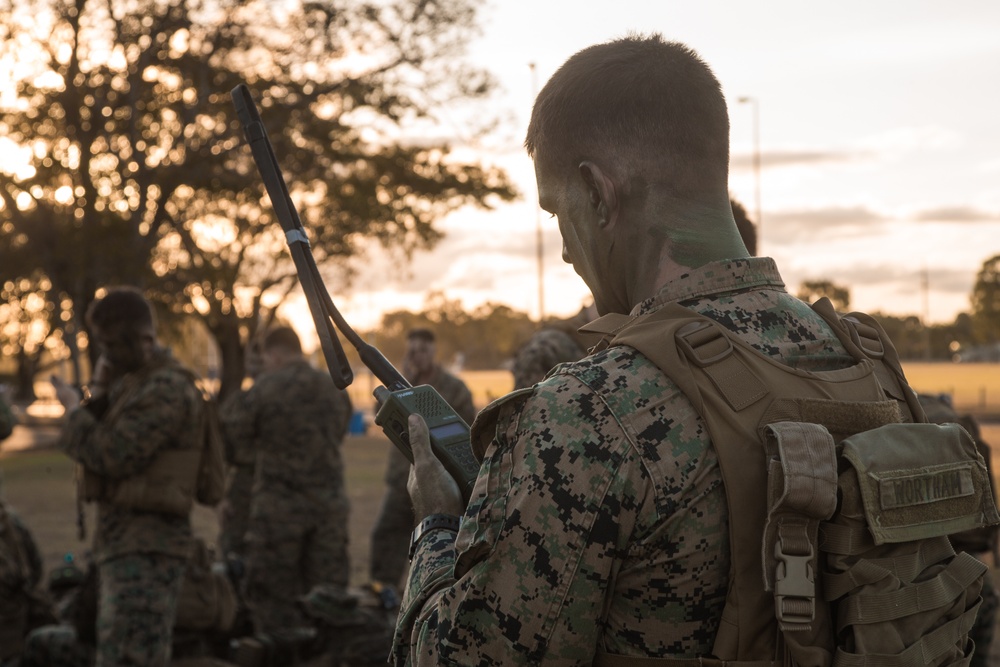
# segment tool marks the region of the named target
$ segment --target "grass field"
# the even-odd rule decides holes
[[[93,506],[87,506],[85,510],[88,537],[82,542],[78,537],[73,464],[56,449],[44,448],[18,452],[0,452],[0,495],[25,521],[32,531],[43,555],[47,571],[59,564],[67,552],[82,556],[89,550],[95,522]],[[386,458],[391,443],[380,433],[376,436],[348,436],[344,451],[348,492],[351,500],[350,545],[352,583],[360,584],[367,581],[368,538],[381,501]],[[213,510],[197,505],[193,515],[194,532],[211,544],[215,544],[219,524]]]
[[[0,496],[21,515],[32,530],[42,551],[47,571],[60,563],[66,553],[83,554],[89,549],[90,535],[83,543],[78,539],[73,469],[69,460],[55,449],[41,448],[24,451],[0,451]],[[356,585],[366,583],[370,533],[383,495],[386,458],[391,444],[377,429],[369,429],[368,435],[351,435],[345,440],[344,455],[348,491],[351,501],[350,536],[351,582]],[[983,415],[1000,415],[1000,369],[997,365],[907,364],[906,370],[914,387],[920,391],[953,393],[958,409]],[[504,371],[461,374],[472,390],[477,406],[482,407],[493,397],[501,395],[510,389],[510,374]],[[193,516],[195,532],[209,543],[214,543],[217,535],[217,521],[213,511],[199,506]],[[981,422],[984,440],[994,443],[993,469],[1000,472],[1000,420],[985,419]],[[355,406],[363,410],[369,407],[364,401],[366,386],[362,377]],[[1000,640],[993,644],[991,664],[1000,667]],[[88,528],[92,531],[94,524],[93,507],[86,510]]]
[[[0,453],[0,493],[5,501],[20,514],[32,530],[43,554],[47,570],[59,564],[66,553],[83,554],[89,549],[90,536],[82,543],[77,536],[77,517],[73,468],[70,461],[57,450],[47,448],[21,452]],[[391,444],[380,432],[378,435],[350,436],[345,441],[344,455],[347,486],[351,503],[350,534],[351,583],[360,584],[367,582],[367,564],[369,553],[369,536],[383,495],[386,455]],[[218,526],[213,510],[200,506],[195,509],[193,520],[196,533],[209,543],[215,543]],[[1000,423],[983,425],[983,435],[987,442],[1000,443]],[[93,507],[86,507],[87,529],[92,531],[94,524]],[[993,470],[1000,470],[1000,445],[994,449]]]
[[[928,393],[946,393],[953,397],[954,404],[959,411],[979,414],[1000,415],[1000,365],[981,363],[920,363],[908,362],[903,364],[908,381],[916,391]]]

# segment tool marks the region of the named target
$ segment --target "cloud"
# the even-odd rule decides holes
[[[994,222],[1000,219],[1000,213],[982,210],[967,206],[958,205],[942,207],[920,211],[914,215],[914,220],[922,222],[955,222],[959,223],[970,222]]]
[[[954,150],[963,144],[962,135],[954,129],[938,126],[896,127],[880,134],[859,139],[853,147],[832,149],[824,148],[784,148],[762,149],[760,158],[762,169],[796,166],[812,166],[828,164],[871,161],[879,158],[897,160],[915,151],[925,152],[929,150]],[[753,152],[741,152],[732,154],[730,161],[731,169],[747,170],[753,168]],[[987,163],[984,168],[997,168],[993,163]]]
[[[803,165],[812,165],[849,162],[864,159],[871,156],[867,153],[816,149],[779,149],[777,150],[766,150],[761,152],[761,165],[762,169]],[[751,169],[753,165],[754,154],[750,153],[741,153],[731,155],[730,165],[732,169]]]
[[[872,233],[874,227],[891,219],[863,206],[832,206],[823,208],[790,210],[774,212],[766,211],[763,216],[763,227],[768,243],[788,244],[799,241],[814,240],[821,235],[828,237],[832,235],[839,237],[854,236]]]
[[[874,287],[893,288],[894,292],[901,294],[914,294],[921,290],[924,277],[923,270],[919,268],[886,263],[863,263],[839,265],[835,272],[789,271],[790,282],[803,282],[813,280],[831,280],[836,284],[841,284],[850,287]],[[926,275],[929,289],[939,293],[968,295],[974,281],[974,272],[964,269],[936,267],[928,270]]]
[[[926,152],[930,150],[951,150],[961,147],[963,143],[963,138],[960,132],[951,128],[935,125],[899,127],[865,138],[861,143],[882,154],[898,157],[915,151]]]

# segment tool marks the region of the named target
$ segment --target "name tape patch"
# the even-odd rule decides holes
[[[967,468],[924,473],[910,476],[881,479],[879,483],[881,507],[885,509],[921,505],[971,495],[975,492],[971,470]]]

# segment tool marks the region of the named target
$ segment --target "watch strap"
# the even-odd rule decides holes
[[[433,514],[426,517],[417,525],[412,534],[409,551],[409,559],[412,560],[419,542],[431,531],[437,529],[444,529],[452,532],[457,533],[460,527],[460,519],[458,516],[445,514]]]

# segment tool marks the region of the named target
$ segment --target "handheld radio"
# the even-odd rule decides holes
[[[413,387],[379,350],[364,341],[349,325],[336,308],[325,287],[312,254],[308,239],[288,190],[258,110],[246,85],[240,83],[230,93],[255,162],[282,228],[299,277],[332,379],[337,387],[343,389],[352,384],[353,374],[337,334],[337,329],[354,346],[364,364],[382,384],[373,391],[379,406],[374,421],[412,464],[413,459],[407,424],[409,414],[420,414],[427,424],[432,450],[455,479],[467,503],[480,467],[471,451],[469,427],[434,388],[428,385]]]

